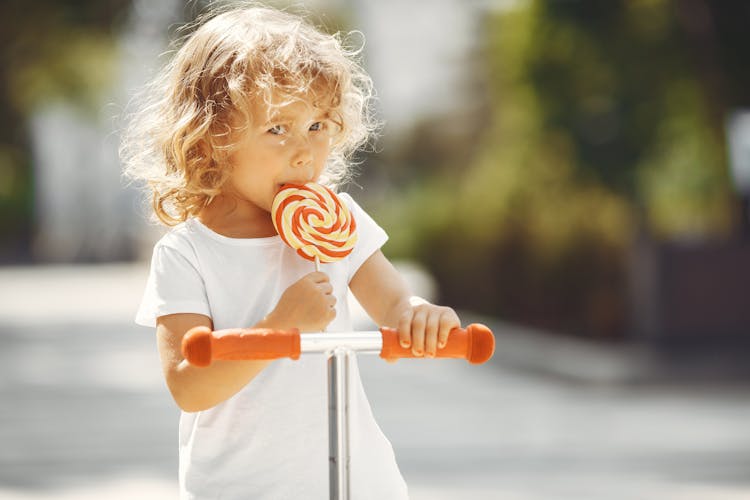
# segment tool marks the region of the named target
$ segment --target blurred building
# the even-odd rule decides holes
[[[160,62],[158,57],[167,45],[168,26],[181,18],[183,3],[177,0],[154,2],[135,0],[132,6],[129,20],[118,41],[119,61],[117,85],[94,113],[80,110],[65,102],[52,102],[40,108],[31,119],[31,142],[35,184],[35,237],[32,247],[34,261],[85,262],[127,260],[144,255],[145,247],[150,246],[157,229],[147,223],[139,194],[132,188],[125,189],[121,176],[121,165],[118,157],[119,131],[124,125],[125,106],[136,90],[146,81]]]
[[[421,117],[460,113],[469,103],[470,96],[466,93],[469,54],[473,53],[481,38],[477,36],[481,15],[487,7],[487,2],[449,0],[419,0],[407,2],[388,0],[373,2],[365,0],[353,0],[357,28],[363,32],[366,39],[365,50],[368,70],[373,78],[379,99],[379,108],[386,123],[386,135],[396,135],[407,130]]]

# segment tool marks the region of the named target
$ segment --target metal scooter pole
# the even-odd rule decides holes
[[[348,500],[350,496],[349,482],[350,464],[349,435],[349,379],[350,357],[355,356],[350,350],[343,348],[337,348],[328,355],[328,385],[329,459],[329,500]]]
[[[373,354],[379,353],[382,349],[382,334],[378,332],[362,332],[353,339],[351,334],[341,334],[331,333],[320,336],[313,334],[300,335],[300,352],[319,352],[326,349],[328,372],[328,421],[329,443],[329,500],[349,500],[350,494],[349,400],[349,390],[351,359],[356,356],[356,351]]]

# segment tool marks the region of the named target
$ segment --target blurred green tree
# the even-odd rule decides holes
[[[415,257],[428,265],[439,281],[445,302],[513,320],[579,335],[614,338],[624,336],[628,327],[628,254],[639,231],[657,239],[705,239],[726,237],[732,233],[735,215],[724,150],[723,112],[726,105],[710,71],[727,74],[723,66],[707,67],[690,46],[707,44],[703,32],[688,29],[709,7],[706,3],[659,0],[633,2],[621,0],[603,3],[587,1],[526,2],[513,9],[487,16],[484,28],[486,43],[480,56],[485,62],[489,102],[477,121],[486,125],[472,154],[436,169],[439,175],[418,178],[406,186],[400,202],[391,201],[380,211],[393,236],[389,251],[395,256]],[[736,41],[727,36],[730,56]],[[713,38],[718,52],[724,47]],[[739,64],[739,57],[724,64]]]

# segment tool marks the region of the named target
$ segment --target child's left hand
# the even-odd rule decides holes
[[[435,357],[437,350],[445,346],[451,329],[460,328],[460,321],[453,308],[434,305],[421,299],[419,302],[412,302],[412,306],[405,310],[400,317],[398,324],[399,340],[401,346],[406,348],[411,347],[413,354],[418,357]],[[387,360],[391,363],[396,360]]]
[[[460,320],[453,309],[432,304],[421,298],[413,295],[405,280],[379,249],[371,255],[360,267],[352,279],[349,286],[354,295],[376,324],[383,326],[396,327],[400,344],[407,349],[411,349],[415,357],[434,357],[447,342],[449,333],[452,329],[460,327]]]

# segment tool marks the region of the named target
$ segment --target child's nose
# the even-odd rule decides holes
[[[294,155],[292,159],[292,165],[296,167],[302,167],[308,165],[312,160],[312,149],[310,145],[308,140],[302,139],[298,141],[298,145],[295,149]]]

